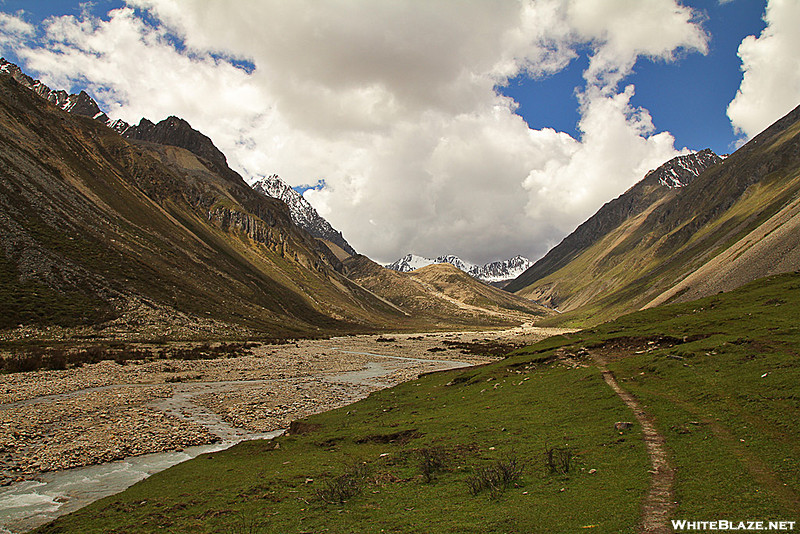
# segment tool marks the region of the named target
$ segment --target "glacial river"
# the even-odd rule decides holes
[[[108,463],[42,474],[39,479],[20,482],[0,489],[0,534],[17,534],[25,532],[104,497],[118,493],[153,474],[202,454],[226,449],[244,440],[271,439],[282,434],[284,429],[262,434],[251,433],[231,426],[214,413],[192,402],[192,397],[197,394],[198,386],[203,386],[206,393],[211,389],[247,384],[249,381],[223,381],[219,382],[186,383],[176,387],[172,397],[160,401],[156,404],[162,411],[188,419],[204,426],[222,441],[215,444],[191,447],[184,450],[143,455]],[[382,360],[368,362],[363,369],[326,377],[323,380],[352,385],[379,385],[375,379],[393,372],[400,366],[418,363],[437,363],[441,370],[469,366],[465,362],[400,357],[335,349],[345,353],[373,356]],[[259,380],[252,383],[267,383],[273,380]]]

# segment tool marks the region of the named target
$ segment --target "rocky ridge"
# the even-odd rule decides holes
[[[320,216],[314,207],[299,193],[286,183],[277,175],[271,175],[258,180],[252,184],[253,189],[267,196],[281,200],[288,206],[292,220],[297,225],[304,229],[313,236],[330,242],[338,246],[350,256],[355,255],[356,251],[344,238],[341,233],[333,228],[327,220]]]
[[[0,57],[0,72],[11,76],[23,85],[67,112],[91,118],[106,125],[126,139],[184,148],[203,159],[215,171],[224,173],[228,170],[226,157],[214,144],[210,138],[194,128],[185,120],[174,115],[155,123],[143,117],[137,125],[132,125],[120,119],[112,120],[100,108],[96,102],[84,90],[77,94],[70,94],[62,90],[54,91],[40,81],[27,75],[16,65]],[[334,244],[345,252],[345,256],[357,254],[339,231],[335,230],[302,196],[284,182],[275,174],[259,180],[252,185],[255,190],[267,196],[281,200],[287,204],[293,222],[315,237]]]

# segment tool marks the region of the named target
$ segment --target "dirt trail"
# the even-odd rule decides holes
[[[621,388],[617,382],[612,372],[607,369],[606,361],[601,355],[591,354],[601,372],[604,380],[617,394],[634,413],[636,418],[642,429],[645,445],[649,455],[651,464],[651,479],[649,491],[643,503],[641,520],[636,532],[651,534],[673,533],[669,520],[675,508],[674,490],[675,470],[669,463],[665,445],[665,439],[655,428],[654,419],[643,408],[636,398]]]

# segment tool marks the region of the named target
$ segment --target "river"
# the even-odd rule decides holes
[[[19,482],[0,489],[0,534],[17,534],[34,528],[104,497],[120,492],[144,478],[201,454],[226,449],[244,440],[269,439],[282,434],[284,430],[262,433],[253,433],[232,426],[213,412],[192,401],[195,396],[242,386],[248,383],[263,384],[279,380],[269,380],[201,382],[189,382],[175,387],[172,396],[158,401],[152,404],[165,413],[200,424],[221,440],[213,444],[186,448],[185,450],[142,455],[108,463],[45,473],[33,480]],[[339,352],[374,357],[376,361],[368,361],[362,369],[323,377],[324,381],[363,386],[386,387],[376,379],[395,371],[400,367],[422,364],[436,364],[438,369],[464,367],[470,364],[461,361],[414,358],[344,350],[338,347],[330,347]],[[48,395],[25,401],[26,404],[54,401],[75,396],[78,391],[57,395]]]

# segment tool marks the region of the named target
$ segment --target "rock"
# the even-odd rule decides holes
[[[614,429],[618,431],[623,431],[631,429],[633,427],[633,423],[631,422],[616,422],[614,425]]]

